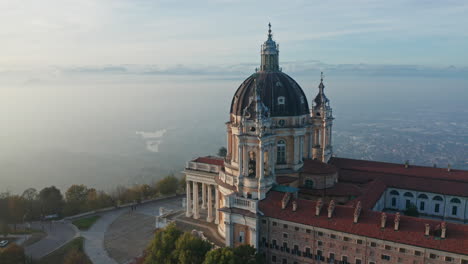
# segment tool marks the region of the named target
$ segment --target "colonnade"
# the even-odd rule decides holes
[[[213,222],[214,219],[215,224],[219,224],[219,215],[217,210],[219,209],[219,201],[218,192],[215,185],[201,182],[191,181],[187,180],[186,185],[186,217],[192,217],[195,219],[200,219],[200,209],[206,210],[207,215],[206,220],[208,222]],[[213,196],[213,191],[215,195]]]

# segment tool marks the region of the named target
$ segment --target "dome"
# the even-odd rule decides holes
[[[288,75],[280,71],[259,71],[246,79],[237,90],[232,101],[230,112],[235,115],[241,116],[245,108],[249,106],[251,100],[253,100],[255,91],[255,87],[257,84],[260,98],[263,103],[268,109],[271,117],[280,116],[297,116],[309,114],[309,109],[307,99],[301,87]]]

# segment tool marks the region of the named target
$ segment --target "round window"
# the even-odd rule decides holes
[[[280,119],[278,123],[279,125],[279,126],[283,127],[285,124],[285,120],[281,119],[281,121]]]

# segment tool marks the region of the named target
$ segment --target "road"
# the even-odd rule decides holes
[[[35,259],[41,258],[55,250],[71,240],[76,236],[76,229],[70,223],[62,222],[58,222],[52,223],[48,222],[43,224],[39,223],[33,223],[31,228],[36,229],[43,230],[48,234],[45,238],[25,248],[26,255],[31,256]]]

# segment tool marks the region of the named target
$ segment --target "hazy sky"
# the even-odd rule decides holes
[[[70,67],[135,64],[140,65],[225,65],[258,62],[260,45],[266,39],[267,23],[271,21],[275,38],[280,45],[281,62],[314,60],[334,64],[378,64],[419,65],[441,67],[451,66],[466,67],[468,59],[468,30],[468,1],[435,0],[349,1],[315,1],[307,0],[273,1],[229,0],[189,1],[165,0],[161,1],[133,0],[52,0],[34,1],[0,0],[0,72],[27,67],[58,66]]]

